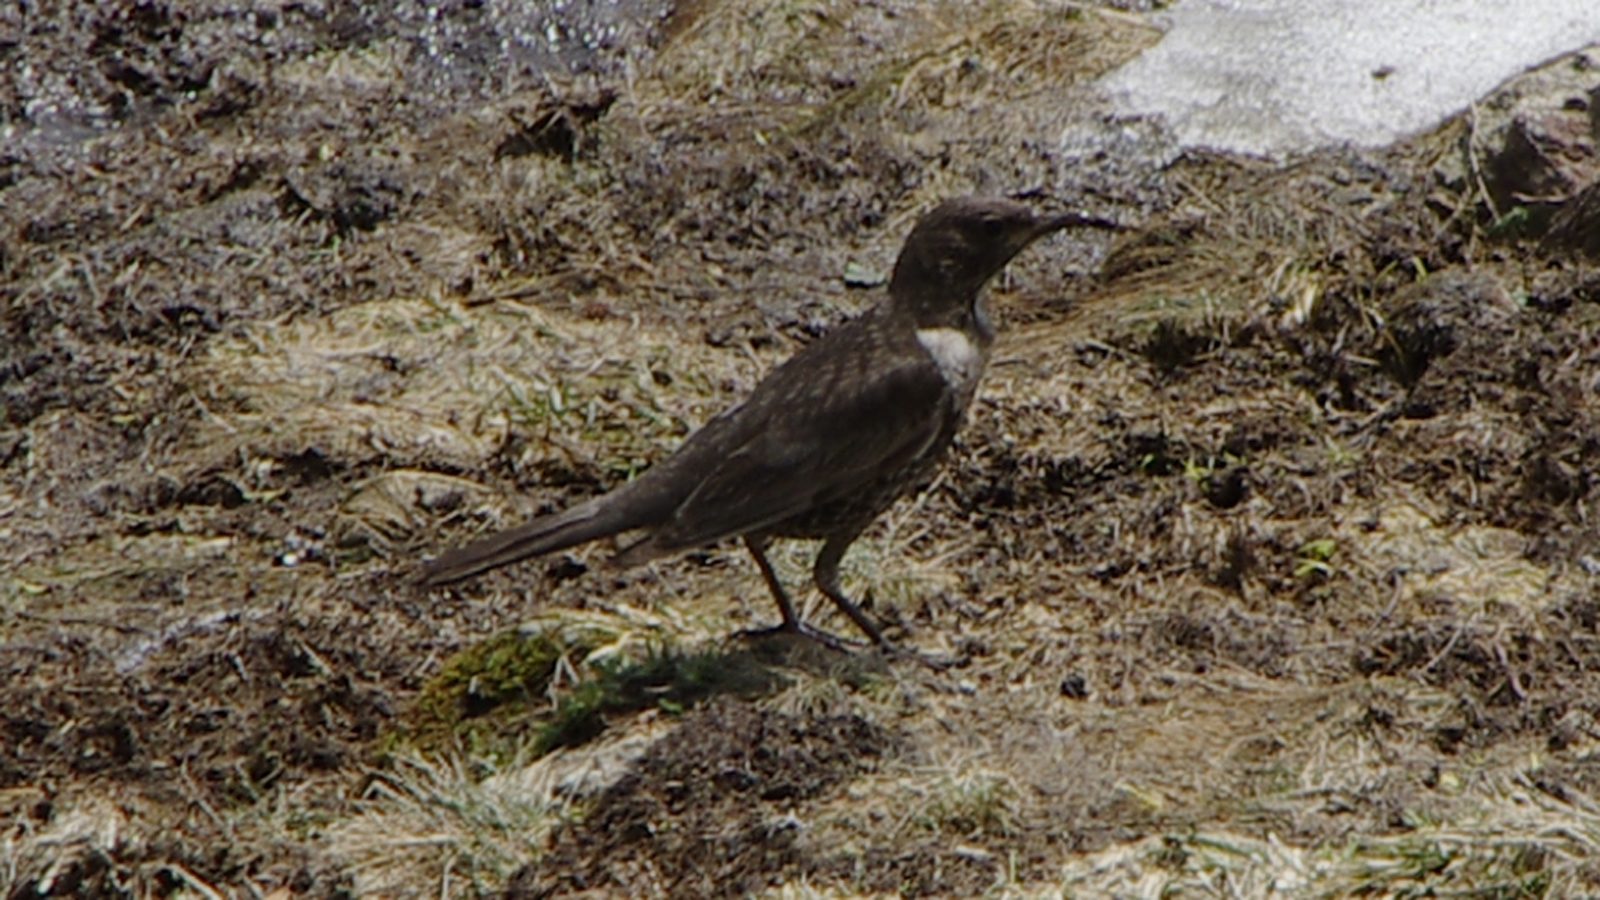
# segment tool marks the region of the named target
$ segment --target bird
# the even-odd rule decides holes
[[[817,588],[875,644],[893,650],[880,627],[848,596],[840,584],[840,562],[853,542],[899,498],[931,482],[957,433],[988,362],[996,334],[982,290],[1019,252],[1044,235],[1075,225],[1115,229],[1116,224],[1080,213],[1044,216],[1018,200],[964,195],[942,201],[913,225],[892,271],[884,300],[810,343],[763,378],[744,401],[709,420],[665,459],[611,492],[445,552],[425,565],[421,579],[428,588],[453,583],[505,565],[625,533],[640,533],[610,560],[622,568],[734,538],[743,539],[780,611],[781,624],[772,629],[825,638],[833,636],[804,624],[766,554],[773,538],[822,539],[811,573]]]

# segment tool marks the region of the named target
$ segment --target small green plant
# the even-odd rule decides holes
[[[1513,207],[1491,223],[1486,230],[1487,236],[1493,239],[1507,239],[1527,236],[1532,227],[1532,215],[1527,206],[1518,205]]]
[[[1337,550],[1337,542],[1329,537],[1306,542],[1300,547],[1294,574],[1298,579],[1315,574],[1330,577],[1336,571],[1329,562]]]
[[[1202,482],[1216,471],[1216,461],[1213,457],[1202,461],[1191,455],[1184,460],[1183,471],[1184,477],[1193,482],[1198,483]]]

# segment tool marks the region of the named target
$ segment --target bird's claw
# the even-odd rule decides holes
[[[934,656],[884,640],[876,643],[845,638],[823,629],[800,622],[791,622],[763,628],[741,630],[736,636],[748,640],[759,640],[781,635],[793,636],[812,641],[838,653],[852,654],[875,649],[888,659],[914,662],[931,670],[942,672],[958,666],[964,660],[954,657]]]

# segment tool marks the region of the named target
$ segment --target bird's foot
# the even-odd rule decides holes
[[[914,662],[926,668],[936,672],[944,672],[960,666],[969,661],[966,657],[951,656],[931,654],[915,649],[889,644],[882,647],[883,651],[893,658]]]
[[[914,662],[931,670],[942,672],[961,664],[962,658],[933,655],[899,645],[884,639],[873,641],[852,640],[801,622],[792,622],[761,629],[749,629],[738,632],[737,636],[743,639],[760,641],[775,638],[789,637],[807,640],[839,653],[854,654],[867,650],[877,650],[887,659]]]
[[[799,638],[814,642],[837,652],[850,653],[869,648],[873,645],[864,641],[854,641],[813,626],[796,621],[783,623],[772,627],[741,630],[736,636],[743,639],[759,641],[777,637],[786,637]]]

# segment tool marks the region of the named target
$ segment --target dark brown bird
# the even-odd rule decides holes
[[[534,520],[444,554],[428,564],[422,579],[429,585],[447,584],[500,566],[623,532],[643,531],[643,537],[618,553],[613,562],[626,567],[735,536],[743,537],[782,613],[782,630],[806,631],[764,552],[771,537],[825,539],[812,569],[817,587],[877,644],[886,644],[880,628],[841,590],[838,567],[846,550],[872,521],[904,494],[930,480],[959,427],[987,363],[994,335],[980,292],[986,282],[1034,239],[1066,226],[1109,224],[1077,215],[1039,217],[1020,202],[967,196],[946,201],[924,216],[913,229],[895,265],[886,301],[807,346],[760,382],[746,401],[711,420],[668,458],[624,486],[565,511]]]

